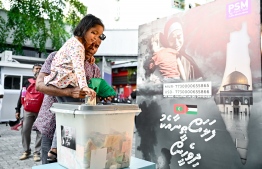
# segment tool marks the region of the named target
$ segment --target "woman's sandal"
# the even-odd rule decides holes
[[[57,153],[54,152],[50,150],[48,153],[48,156],[47,161],[50,163],[57,162]],[[50,156],[50,154],[51,154],[51,155]]]

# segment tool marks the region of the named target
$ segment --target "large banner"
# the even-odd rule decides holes
[[[158,169],[188,169],[192,168],[205,169],[262,169],[262,123],[261,68],[260,31],[260,0],[218,0],[205,5],[139,26],[139,44],[137,92],[137,102],[142,111],[136,118],[136,157],[155,162]]]

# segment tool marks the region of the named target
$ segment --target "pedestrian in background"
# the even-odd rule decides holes
[[[1,111],[2,107],[2,102],[4,95],[4,88],[0,83],[0,115],[1,113],[2,109]],[[0,136],[1,138],[1,134]]]
[[[33,124],[35,121],[38,115],[38,112],[31,112],[24,110],[23,117],[23,123],[21,132],[22,140],[22,144],[24,151],[22,155],[19,159],[22,160],[28,159],[31,153],[31,149],[30,147],[31,141],[31,133]],[[33,158],[36,162],[41,160],[40,156],[41,146],[41,134],[37,129],[36,131],[36,137],[35,146],[35,150],[33,154]],[[16,119],[20,119],[20,115],[22,104],[21,95],[22,97],[22,91],[21,89],[20,95],[18,99],[16,110],[16,115],[15,113]],[[41,64],[35,64],[33,67],[33,72],[34,76],[33,80],[36,80],[42,66]],[[27,90],[31,83],[28,81],[27,80],[23,86],[23,88],[24,86]]]
[[[2,102],[4,95],[4,88],[0,83],[0,111],[1,113],[2,106]]]

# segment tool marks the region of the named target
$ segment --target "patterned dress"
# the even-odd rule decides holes
[[[34,124],[34,128],[38,129],[41,133],[43,135],[44,135],[49,138],[52,139],[55,131],[56,125],[56,123],[55,114],[50,111],[50,109],[53,103],[57,102],[56,98],[53,96],[45,95],[44,98],[42,105],[37,118]],[[92,78],[99,78],[102,76],[101,75],[99,67],[95,64],[91,64],[87,61],[85,61],[84,66],[85,73],[86,75],[86,79],[88,80]],[[54,52],[50,54],[46,60],[40,72],[50,74],[51,70],[51,65],[52,61],[56,54],[56,52]]]
[[[60,48],[53,59],[51,66],[51,73],[47,76],[44,79],[44,83],[48,85],[49,84],[53,85],[59,88],[65,88],[69,85],[74,86],[74,87],[79,86],[81,90],[82,88],[87,86],[87,84],[84,67],[85,53],[85,49],[83,45],[74,37],[72,37]]]

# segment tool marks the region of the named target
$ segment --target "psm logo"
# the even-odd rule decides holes
[[[227,18],[230,18],[246,14],[250,13],[251,6],[250,1],[251,0],[242,0],[235,2],[227,5]]]

